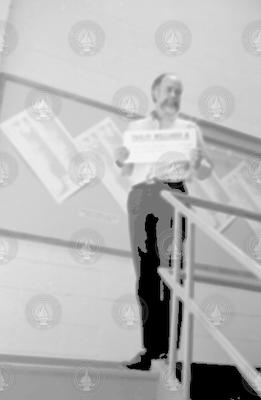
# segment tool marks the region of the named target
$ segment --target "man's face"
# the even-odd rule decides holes
[[[178,78],[173,75],[168,75],[163,78],[161,83],[155,90],[155,95],[156,99],[155,103],[156,105],[156,109],[161,116],[169,118],[174,117],[179,110],[182,92],[182,86],[181,82]]]

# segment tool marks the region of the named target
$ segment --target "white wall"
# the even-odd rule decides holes
[[[259,0],[245,1],[241,0],[221,1],[203,0],[199,3],[187,0],[182,2],[166,1],[144,2],[122,0],[101,1],[39,0],[13,0],[11,21],[19,33],[19,45],[5,60],[4,71],[111,104],[114,93],[120,88],[127,85],[140,87],[148,96],[151,82],[156,75],[164,71],[174,70],[182,77],[185,87],[183,111],[199,117],[198,99],[204,89],[213,85],[222,85],[231,91],[235,99],[236,108],[233,115],[222,124],[258,136],[261,119],[259,107],[261,97],[257,86],[260,82],[259,59],[248,54],[241,45],[241,34],[246,24],[256,18],[261,8]],[[0,332],[1,343],[0,352],[18,353],[118,360],[132,356],[140,347],[139,329],[127,332],[115,325],[110,314],[112,302],[122,294],[134,293],[135,278],[131,262],[113,259],[97,265],[94,270],[75,267],[66,257],[65,253],[23,243],[15,260],[0,268],[2,304],[0,318],[6,322]],[[259,295],[225,290],[219,290],[230,298],[238,314],[228,328],[233,339],[254,362],[260,364],[259,343],[260,334]],[[36,331],[26,322],[25,307],[31,295],[45,292],[53,294],[59,298],[63,311],[62,321],[57,327],[45,332]],[[106,32],[106,43],[102,52],[93,57],[80,57],[72,52],[68,44],[67,36],[72,24],[84,18],[96,20]],[[181,57],[166,57],[159,52],[154,43],[154,34],[158,25],[171,18],[183,21],[192,31],[192,47]],[[226,360],[218,350],[207,346],[208,340],[197,326],[198,341],[195,346],[196,359],[209,361]],[[197,294],[201,300],[214,289],[198,286]],[[200,257],[209,259],[215,246],[207,246],[202,237],[206,251]],[[224,258],[221,254],[217,261],[223,264]],[[236,237],[235,241],[242,243],[243,238]],[[251,329],[246,329],[246,320],[250,325]]]
[[[261,9],[260,0],[219,0],[203,0],[197,3],[192,0],[178,1],[168,0],[151,2],[147,0],[129,2],[125,0],[98,1],[48,0],[13,0],[11,20],[18,30],[19,36],[19,47],[6,59],[5,66],[6,71],[95,99],[110,103],[115,92],[123,86],[129,85],[141,88],[148,97],[151,83],[157,74],[166,71],[174,71],[182,77],[185,87],[183,111],[194,116],[201,117],[197,102],[201,94],[209,86],[223,86],[231,92],[235,101],[235,109],[231,117],[220,123],[255,136],[260,136],[259,128],[261,120],[259,109],[260,97],[260,57],[250,55],[242,45],[241,38],[245,26],[259,17]],[[105,45],[101,52],[91,57],[81,57],[72,52],[67,39],[68,33],[72,25],[82,19],[95,20],[105,32]],[[179,20],[187,25],[192,35],[192,45],[183,55],[174,57],[163,55],[154,44],[154,35],[158,26],[170,19]]]
[[[18,244],[18,251],[15,259],[0,267],[0,318],[1,322],[0,339],[0,353],[90,359],[108,361],[118,361],[130,359],[142,347],[140,326],[138,320],[128,325],[121,319],[115,319],[114,309],[120,298],[124,304],[127,295],[133,305],[135,300],[135,276],[131,260],[120,257],[105,255],[96,263],[88,266],[77,263],[71,256],[67,249],[48,245],[27,242],[20,240]],[[260,340],[261,332],[261,316],[259,302],[260,294],[245,291],[200,284],[196,284],[195,297],[200,307],[208,299],[221,297],[229,316],[220,327],[221,331],[232,341],[250,362],[260,366],[261,352]],[[59,303],[61,308],[61,317],[58,323],[53,325],[54,317],[50,314],[49,328],[40,330],[38,322],[32,325],[28,322],[28,304],[35,295],[53,296]],[[229,359],[196,321],[195,327],[194,360],[198,362],[219,363],[230,363]]]
[[[3,25],[4,27],[4,25],[8,20],[10,7],[11,7],[12,0],[3,0],[1,1],[0,10],[0,20]],[[3,54],[0,50],[0,66],[2,63],[2,58]]]

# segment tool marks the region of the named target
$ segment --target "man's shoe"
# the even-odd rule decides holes
[[[130,362],[121,364],[130,369],[144,370],[145,371],[150,369],[151,365],[151,357],[146,353],[138,353]]]
[[[167,364],[168,362],[168,354],[166,353],[162,353],[159,355],[159,359],[162,360],[164,360]]]
[[[166,369],[168,365],[168,357],[166,353],[161,353],[161,354],[157,356],[152,358],[152,369],[156,371],[161,371]]]

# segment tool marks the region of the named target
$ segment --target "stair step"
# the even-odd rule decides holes
[[[0,355],[0,382],[1,400],[28,400],[32,399],[43,400],[49,399],[78,400],[84,399],[101,400],[183,400],[183,386],[175,387],[168,377],[166,366],[163,361],[153,361],[150,371],[129,370],[115,362],[107,362],[80,360],[46,359],[6,356]],[[200,364],[192,363],[192,371],[191,400],[200,398],[202,400],[212,398],[231,398],[235,399],[244,398],[255,395],[249,386],[243,381],[241,376],[235,367],[222,365]],[[177,366],[177,374],[180,378],[180,366]]]
[[[81,399],[104,400],[157,400],[157,389],[159,378],[159,371],[139,371],[126,369],[119,364],[112,367],[107,367],[100,363],[89,363],[85,365],[73,366],[28,364],[7,362],[0,365],[1,373],[4,379],[0,384],[4,389],[1,393],[1,399],[8,400],[25,400],[32,399],[43,400],[50,399],[77,400]]]

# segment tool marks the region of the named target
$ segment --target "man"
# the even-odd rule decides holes
[[[127,130],[146,130],[194,127],[197,141],[197,148],[190,163],[178,160],[168,160],[160,164],[138,164],[128,163],[129,151],[124,147],[119,148],[116,153],[116,163],[122,170],[122,174],[131,178],[133,185],[128,197],[127,207],[128,211],[130,240],[133,258],[137,279],[136,288],[141,311],[143,334],[143,344],[145,352],[140,353],[125,366],[131,369],[149,370],[153,359],[167,358],[169,341],[169,317],[170,291],[166,285],[162,282],[157,270],[159,266],[163,266],[166,262],[162,256],[160,238],[164,232],[173,233],[174,224],[173,217],[173,207],[161,197],[160,192],[164,190],[176,190],[187,193],[187,189],[184,180],[192,178],[191,167],[194,171],[193,176],[209,176],[213,167],[207,155],[202,135],[196,124],[182,119],[178,116],[183,88],[181,81],[174,74],[166,73],[156,78],[152,85],[152,98],[155,104],[155,108],[148,117],[130,123]],[[181,302],[180,304],[178,338],[177,344],[179,346],[181,317]],[[182,242],[185,238],[185,219],[182,217]],[[175,159],[175,149],[170,149],[170,156],[172,151]]]

